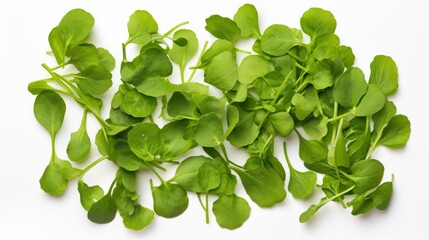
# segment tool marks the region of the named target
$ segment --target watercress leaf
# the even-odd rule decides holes
[[[139,55],[130,62],[122,62],[121,69],[121,76],[124,81],[132,84],[137,86],[144,80],[150,77],[158,76],[161,77],[168,77],[172,72],[172,64],[166,53],[161,49],[151,47],[142,51],[141,51]]]
[[[212,160],[209,158],[202,156],[192,156],[182,161],[177,168],[175,174],[173,178],[174,182],[175,182],[188,191],[195,192],[204,192],[198,182],[198,171],[201,166],[206,163],[210,163]]]
[[[209,113],[204,115],[199,119],[194,132],[194,138],[197,143],[201,146],[208,147],[212,147],[219,146],[223,141],[224,132],[222,123],[218,116],[214,113]]]
[[[376,190],[368,195],[368,197],[372,199],[374,204],[376,208],[380,210],[384,210],[388,207],[390,200],[392,196],[393,187],[393,183],[391,182],[386,182],[378,186]]]
[[[377,55],[371,63],[370,66],[371,72],[369,80],[369,83],[376,84],[385,95],[388,95],[393,93],[397,90],[398,86],[398,70],[396,64],[392,58],[388,56],[381,55]]]
[[[339,56],[342,60],[344,64],[344,65],[347,69],[353,66],[354,60],[355,62],[355,57],[353,53],[352,48],[348,47],[349,46],[345,46],[341,45],[343,46],[339,46],[338,51]]]
[[[198,170],[197,175],[198,183],[202,190],[207,193],[211,190],[218,188],[221,182],[221,172],[210,163],[204,163]]]
[[[255,80],[258,78],[263,76],[270,71],[270,65],[267,59],[257,55],[249,55],[244,58],[241,62],[238,68],[238,81],[243,84],[250,84]]]
[[[234,21],[229,18],[225,17],[222,17],[218,15],[213,15],[211,16],[205,20],[206,24],[205,29],[209,32],[214,36],[220,39],[225,39],[233,43],[239,39],[241,34],[240,28],[237,25]]]
[[[173,36],[173,39],[177,40],[178,39],[185,39],[187,42],[187,44],[183,46],[180,46],[176,43],[174,43],[172,48],[169,51],[169,55],[172,61],[178,64],[183,69],[191,58],[197,53],[198,47],[198,40],[194,32],[190,30],[186,29],[183,29],[176,31]]]
[[[121,181],[122,179],[122,184],[126,190],[130,191],[131,192],[136,192],[137,190],[137,179],[136,172],[134,171],[128,171],[124,169],[120,169],[119,171],[120,171],[122,176]]]
[[[78,162],[83,160],[89,155],[91,147],[91,142],[88,135],[86,127],[86,111],[85,109],[80,127],[77,131],[72,133],[70,137],[70,139],[66,149],[68,157],[73,161]]]
[[[144,10],[136,10],[130,17],[128,23],[128,29],[129,37],[127,42],[139,44],[143,45],[147,44],[152,39],[150,34],[158,32],[158,25],[151,14]]]
[[[46,90],[47,91],[56,91],[56,89],[49,85],[46,81],[42,80],[38,80],[40,81],[35,81],[31,82],[28,86],[28,90],[31,94],[36,95],[40,94],[41,92]]]
[[[139,117],[141,118],[146,117],[150,115],[155,111],[157,104],[157,100],[153,97],[147,96],[139,92],[135,89],[133,89],[129,91],[124,95],[122,102],[120,106],[121,110],[130,115],[137,118]]]
[[[161,145],[159,151],[162,161],[168,161],[174,159],[179,156],[191,149],[196,145],[192,138],[185,138],[185,134],[187,133],[188,129],[188,122],[185,120],[181,120],[179,121],[174,121],[167,124],[163,127],[160,133],[160,137]]]
[[[342,131],[339,131],[336,140],[335,145],[333,148],[333,157],[328,157],[328,164],[335,167],[348,167],[350,166],[350,162],[348,154],[347,155],[346,143],[344,139]]]
[[[94,25],[94,20],[93,16],[89,13],[82,9],[73,9],[66,14],[61,20],[58,26],[58,30],[63,40],[67,45],[65,46],[73,46],[77,44],[86,38],[90,33]]]
[[[253,119],[254,117],[254,113],[247,113],[243,111],[239,113],[239,120],[237,124],[228,136],[227,139],[233,146],[240,147],[248,145],[254,142],[257,137],[258,137],[259,133],[259,129],[257,125],[255,123]]]
[[[220,118],[218,119],[223,119],[225,114],[225,107],[226,99],[224,98],[217,98],[207,94],[195,93],[196,94],[192,94],[192,99],[195,103],[202,114],[214,113]]]
[[[213,202],[213,207],[212,209],[218,223],[222,228],[233,229],[239,228],[246,221],[250,215],[251,208],[245,199],[238,196],[234,194],[230,195],[226,195],[220,196],[217,200]]]
[[[299,220],[302,223],[304,223],[310,220],[319,209],[327,203],[326,198],[322,198],[318,204],[314,204],[310,206],[307,210],[300,215]]]
[[[167,218],[172,218],[176,217],[180,215],[187,209],[189,201],[188,199],[187,192],[183,188],[176,184],[173,184],[166,182],[158,186],[152,188],[152,193],[154,205],[154,210],[157,215]]]
[[[103,67],[95,65],[91,65],[86,68],[81,72],[74,77],[78,86],[83,92],[92,95],[100,95],[106,92],[112,85],[112,74],[107,70]]]
[[[233,52],[235,51],[235,48],[233,43],[227,40],[221,39],[214,41],[210,48],[205,51],[201,58],[201,62],[203,66],[210,62],[214,57],[226,51]]]
[[[372,84],[368,84],[368,88],[366,93],[362,98],[360,102],[356,108],[355,113],[356,116],[368,116],[372,115],[376,113],[382,109],[385,103],[386,99],[385,95],[382,92],[376,85]]]
[[[334,76],[332,72],[332,67],[329,61],[327,60],[322,60],[324,61],[319,61],[311,63],[308,67],[308,71],[311,76],[310,81],[310,82],[314,87],[315,89],[320,90],[325,89],[332,86],[334,83]]]
[[[42,176],[39,181],[41,189],[47,193],[56,196],[62,195],[65,191],[67,187],[68,183],[68,179],[64,177],[58,169],[57,165],[52,161],[51,161],[44,171]]]
[[[99,65],[103,67],[107,70],[111,72],[115,67],[116,63],[115,58],[111,55],[109,51],[103,48],[97,48],[97,53],[99,61]]]
[[[292,103],[295,107],[295,116],[296,116],[298,120],[303,120],[311,114],[315,109],[317,105],[317,102],[313,101],[314,100],[307,96],[309,95],[304,95],[297,93],[293,96],[292,101]]]
[[[327,158],[328,150],[327,146],[321,142],[316,140],[307,140],[299,134],[298,133],[299,139],[299,155],[300,157],[305,163],[312,164],[316,162],[325,160]]]
[[[294,122],[292,117],[291,117],[289,113],[285,112],[278,112],[269,115],[269,120],[278,134],[281,136],[285,137],[289,135],[293,130],[294,126]]]
[[[349,174],[348,178],[353,181],[354,181],[355,185],[353,192],[357,194],[361,194],[378,186],[382,179],[384,172],[384,167],[379,161],[372,159],[367,159],[369,160],[364,160],[356,162],[351,167],[351,177]]]
[[[365,132],[359,136],[355,141],[349,143],[347,147],[348,149],[347,153],[349,156],[350,161],[354,162],[357,161],[364,159],[368,153],[371,143],[371,135],[369,132]]]
[[[351,108],[357,106],[357,105],[362,97],[367,91],[368,86],[365,80],[365,77],[361,69],[354,67],[347,70],[338,80],[334,86],[333,90],[333,94],[336,101],[342,106],[346,108]]]
[[[305,132],[312,138],[318,140],[320,140],[327,135],[328,131],[328,118],[325,116],[324,116],[316,118],[312,118],[305,122],[302,126]]]
[[[109,131],[109,135],[114,135],[117,133],[122,131],[130,126],[138,123],[143,121],[143,118],[136,118],[124,112],[119,108],[117,109],[113,109],[113,107],[110,111],[109,120],[111,121],[110,128],[109,130],[113,130],[114,131]]]
[[[238,72],[237,68],[238,68],[235,56],[232,52],[228,51],[224,51],[211,59],[210,63],[206,66],[204,77],[204,81],[224,91],[227,91],[233,88],[237,80],[238,76]]]
[[[184,118],[195,119],[199,117],[199,113],[197,111],[197,107],[195,103],[186,97],[183,93],[179,92],[174,92],[172,96],[169,100],[167,104],[167,111],[170,116],[179,119]]]
[[[89,186],[84,182],[80,179],[78,182],[78,189],[80,196],[80,201],[83,208],[88,211],[94,203],[98,201],[104,196],[104,192],[102,188],[101,187],[97,185],[93,186]]]
[[[236,168],[232,169],[238,174],[247,193],[253,201],[257,204],[262,207],[270,207],[274,205],[283,201],[286,196],[286,192],[284,188],[284,181],[270,165],[265,163],[263,159],[258,157],[250,157],[247,161],[243,168],[244,169]]]
[[[320,35],[324,33],[334,33],[336,28],[336,21],[332,13],[328,11],[324,10],[320,8],[311,8],[306,11],[303,15],[300,20],[301,27],[303,31],[313,39]]]
[[[86,68],[91,65],[99,65],[100,61],[99,62],[98,52],[95,46],[91,44],[80,44],[69,49],[68,55],[70,58],[69,62],[75,66],[79,71],[83,71]]]
[[[132,151],[140,158],[146,161],[152,161],[158,159],[159,150],[161,147],[161,130],[157,125],[152,123],[145,122],[135,125],[134,127],[128,134],[128,143]]]
[[[121,214],[121,216],[123,219],[123,223],[125,227],[129,229],[138,231],[143,229],[151,224],[154,218],[154,212],[151,210],[140,205],[137,205],[135,208],[133,213],[129,215]]]
[[[228,137],[239,121],[239,113],[238,109],[234,106],[232,105],[228,105],[227,108],[227,123],[228,127],[225,133],[224,137]]]
[[[147,96],[155,97],[159,97],[167,95],[172,93],[179,89],[179,85],[175,85],[169,82],[167,78],[163,77],[155,76],[153,77],[149,77],[143,80],[136,88],[138,92],[142,93]]]
[[[273,24],[266,29],[263,34],[261,38],[261,49],[266,53],[273,56],[280,56],[284,55],[289,52],[292,48],[300,43],[300,39],[296,35],[292,29],[287,26],[278,24]]]
[[[36,98],[34,104],[34,113],[35,117],[40,124],[49,132],[52,138],[54,138],[56,134],[61,127],[65,116],[66,106],[64,101],[61,96],[54,92],[50,91],[42,91]]]
[[[118,211],[123,218],[125,217],[131,216],[135,211],[136,213],[136,209],[139,205],[138,202],[139,194],[138,196],[136,192],[131,192],[125,188],[120,180],[122,179],[118,179],[118,181],[112,193],[112,197],[116,205]]]
[[[389,101],[387,101],[382,109],[378,112],[372,116],[374,133],[375,132],[377,134],[381,134],[383,130],[388,124],[390,121],[395,115],[397,110],[396,107],[393,102]]]
[[[249,4],[245,4],[239,8],[233,18],[234,21],[237,25],[241,31],[241,37],[243,38],[260,37],[261,35],[259,27],[258,14],[257,10],[254,5]]]
[[[119,166],[129,171],[135,171],[144,168],[146,168],[146,164],[138,157],[133,152],[130,148],[128,144],[125,142],[119,141],[113,145],[109,158]]]
[[[330,59],[334,60],[334,59],[338,58],[338,49],[340,42],[339,37],[334,34],[329,33],[325,33],[318,36],[315,40],[314,45],[314,49],[312,53],[312,56],[317,60],[321,61],[326,59]]]
[[[51,31],[48,37],[48,40],[52,51],[58,64],[64,64],[66,52],[66,43],[62,38],[59,31],[59,27],[54,27]]]
[[[383,130],[381,137],[378,143],[379,145],[383,145],[388,147],[395,148],[401,147],[405,145],[409,138],[411,130],[410,126],[410,122],[406,115],[396,115],[391,119],[387,125]]]
[[[110,195],[111,194],[107,194],[99,200],[91,205],[87,215],[88,219],[93,222],[96,223],[102,224],[111,222],[115,218],[117,210],[117,209],[116,205],[113,199]]]

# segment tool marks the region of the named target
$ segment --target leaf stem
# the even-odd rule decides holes
[[[150,164],[146,164],[149,170],[151,170],[158,178],[161,182],[163,184],[165,184],[165,181],[159,174]]]
[[[82,171],[79,176],[79,180],[82,180],[83,177],[86,173],[87,172],[99,163],[108,158],[108,155],[104,155],[106,156],[103,156],[93,162],[84,169]]]
[[[198,58],[196,66],[200,65],[201,64],[201,60],[203,55],[205,52],[208,45],[208,41],[205,41],[205,42]],[[198,68],[189,68],[193,70],[191,73],[191,74],[186,82],[191,82],[191,81],[193,78]]]
[[[206,194],[206,206],[205,210],[206,216],[205,214],[206,218],[206,223],[209,224],[209,200],[208,191]]]
[[[172,28],[162,35],[162,38],[164,38],[171,34],[173,32],[180,27],[189,23],[188,21],[183,21],[185,22],[182,22],[176,25]]]
[[[251,53],[252,55],[252,52],[238,48],[235,48],[236,52],[237,52],[250,55]]]

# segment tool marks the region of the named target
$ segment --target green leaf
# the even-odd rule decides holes
[[[279,135],[285,137],[289,136],[292,131],[293,131],[294,127],[294,122],[292,117],[291,117],[289,113],[283,112],[278,112],[269,115],[269,119],[274,128]]]
[[[228,127],[225,133],[224,137],[228,137],[229,135],[238,123],[239,121],[239,113],[238,109],[234,106],[232,105],[228,105],[227,110],[227,123]]]
[[[317,105],[317,102],[308,94],[303,95],[298,93],[295,93],[293,97],[291,102],[295,107],[295,114],[298,120],[303,120],[309,116],[315,109]]]
[[[136,87],[137,91],[147,96],[155,97],[159,97],[171,94],[176,91],[179,90],[181,85],[175,85],[169,82],[167,78],[163,77],[156,76],[154,77],[150,77],[145,79],[137,86]]]
[[[151,210],[140,205],[137,205],[134,210],[133,214],[127,215],[121,214],[123,221],[124,226],[129,229],[138,231],[143,229],[151,224],[154,218],[154,212]]]
[[[352,214],[354,215],[365,214],[371,210],[375,207],[380,210],[385,210],[389,204],[392,194],[392,182],[385,182],[379,186],[372,192],[359,195],[346,205],[353,207]]]
[[[251,208],[245,199],[238,196],[234,194],[230,195],[225,195],[221,196],[213,203],[213,207],[212,209],[218,223],[222,228],[226,228],[232,230],[240,227],[247,220],[250,215]]]
[[[308,67],[308,71],[309,73],[312,77],[310,78],[310,82],[314,87],[314,88],[318,90],[325,89],[332,86],[334,83],[334,76],[332,72],[332,67],[329,61],[327,60],[322,60],[324,61],[319,61],[311,63]]]
[[[112,85],[112,74],[107,70],[103,67],[94,65],[90,65],[81,72],[74,77],[78,86],[83,92],[92,95],[100,95],[106,92]]]
[[[240,64],[238,68],[238,81],[243,84],[250,84],[255,80],[258,78],[263,76],[270,71],[270,65],[267,59],[257,55],[249,55],[244,58]]]
[[[188,191],[195,192],[203,192],[203,191],[198,182],[198,171],[201,166],[206,163],[210,163],[212,160],[209,158],[202,156],[192,156],[182,161],[177,168],[175,174],[173,178],[174,182],[175,182]]]
[[[31,94],[36,95],[40,94],[41,92],[46,90],[47,91],[56,91],[56,89],[49,85],[46,81],[42,80],[38,80],[40,81],[34,81],[28,84],[28,90]]]
[[[151,33],[156,33],[158,30],[158,25],[151,14],[144,10],[136,10],[130,17],[128,23],[128,29],[129,37],[127,42],[139,44],[144,45],[148,43],[151,39]]]
[[[188,129],[188,124],[186,120],[182,120],[180,121],[174,121],[167,124],[161,129],[160,136],[161,145],[159,151],[162,160],[167,161],[172,160],[183,154],[194,147],[195,147],[195,141],[191,138],[185,138],[185,134],[187,133]]]
[[[161,131],[157,125],[152,123],[145,122],[135,125],[134,127],[128,134],[128,143],[132,151],[140,158],[146,161],[153,161],[159,158],[158,154],[161,147]]]
[[[350,166],[350,162],[346,147],[346,143],[343,136],[343,132],[339,131],[336,139],[335,146],[329,151],[333,151],[333,156],[329,157],[328,158],[328,164],[335,167],[348,167]]]
[[[395,115],[397,110],[396,107],[393,102],[389,101],[387,101],[382,109],[378,112],[372,116],[373,124],[373,131],[377,134],[381,135],[383,131],[383,129],[387,126],[390,121]]]
[[[410,126],[410,122],[406,116],[404,115],[396,115],[391,119],[387,125],[383,130],[381,137],[378,143],[379,145],[383,145],[388,147],[395,148],[401,147],[405,145],[409,138],[411,130]]]
[[[317,175],[313,172],[309,171],[303,172],[301,172],[295,169],[292,165],[287,154],[286,146],[285,142],[283,146],[284,148],[284,153],[286,161],[290,171],[290,177],[288,187],[288,191],[292,194],[294,198],[301,199],[307,198],[310,194],[311,195],[314,190],[317,179]]]
[[[220,15],[213,15],[206,19],[206,24],[205,29],[209,32],[214,36],[220,39],[225,39],[233,43],[239,39],[241,34],[241,32],[239,28],[236,23],[232,20],[228,18],[219,16]]]
[[[336,21],[332,13],[328,11],[324,10],[320,8],[311,8],[305,12],[302,17],[300,21],[301,27],[303,31],[313,39],[322,34],[327,33],[334,33],[336,28]]]
[[[238,68],[237,63],[235,58],[235,54],[229,51],[224,51],[211,59],[211,62],[207,66],[205,70],[204,81],[224,91],[227,91],[233,88],[238,78]]]
[[[396,64],[392,58],[388,56],[381,55],[377,55],[371,63],[370,67],[371,71],[369,82],[371,84],[376,84],[385,95],[388,95],[393,93],[397,90],[398,86],[398,70]]]
[[[78,162],[83,160],[89,155],[91,147],[91,142],[87,132],[86,125],[86,110],[84,110],[84,114],[83,115],[81,124],[79,128],[76,132],[74,132],[71,134],[69,142],[67,146],[67,154],[69,158],[73,161]]]
[[[178,119],[186,118],[191,119],[195,119],[199,117],[196,104],[185,96],[184,94],[179,92],[178,92],[173,93],[173,94],[168,102],[167,107],[167,111],[169,115],[170,116],[175,118]]]
[[[257,204],[262,207],[270,207],[274,205],[283,201],[286,196],[286,192],[284,188],[284,182],[275,170],[269,164],[265,163],[263,159],[256,157],[250,157],[247,161],[243,168],[244,169],[236,168],[234,166],[233,170],[238,174],[247,193],[253,201]]]
[[[339,52],[339,47],[340,41],[339,37],[334,34],[326,33],[318,36],[315,40],[314,45],[314,49],[312,53],[312,55],[316,60],[321,61],[327,59],[329,59],[334,60],[338,58]]]
[[[119,166],[129,171],[135,171],[146,167],[146,164],[138,157],[134,153],[126,142],[122,142],[120,141],[113,145],[113,146],[110,153],[109,158]]]
[[[93,186],[89,186],[84,182],[80,179],[78,182],[78,189],[80,196],[80,200],[81,204],[85,210],[89,211],[89,210],[94,203],[98,201],[104,196],[104,192],[102,188],[101,187],[97,185]]]
[[[318,140],[320,140],[327,135],[328,131],[328,118],[324,116],[323,117],[315,118],[311,118],[302,125],[305,132],[312,138]]]
[[[385,103],[386,99],[385,95],[382,92],[377,86],[373,84],[369,84],[368,87],[366,94],[363,96],[360,102],[356,108],[355,113],[356,116],[369,116],[376,113],[382,109]]]
[[[254,142],[257,137],[258,137],[259,133],[259,129],[257,125],[255,123],[253,119],[254,117],[254,113],[248,113],[240,112],[239,115],[239,121],[237,124],[228,136],[227,139],[233,146],[240,147],[248,145]]]
[[[261,35],[259,28],[258,14],[257,10],[254,5],[249,4],[245,4],[239,8],[234,16],[233,20],[237,25],[241,31],[241,37],[243,38],[260,37]]]
[[[210,163],[204,163],[198,170],[197,175],[198,183],[201,188],[203,192],[207,193],[211,190],[215,189],[219,187],[221,182],[221,172]]]
[[[356,162],[351,168],[351,175],[346,176],[355,183],[355,187],[352,191],[357,194],[361,194],[378,186],[382,179],[384,171],[384,167],[379,161],[372,159],[364,160]]]
[[[56,134],[61,127],[65,116],[66,106],[64,101],[61,96],[54,92],[48,91],[43,91],[35,98],[34,109],[34,114],[37,120],[50,134],[53,139]]]
[[[95,46],[91,44],[80,44],[70,49],[68,55],[70,58],[69,62],[75,66],[79,71],[82,71],[88,67],[92,65],[99,65],[100,61],[99,62],[98,52]]]
[[[207,94],[194,93],[193,95],[192,93],[192,99],[195,103],[197,106],[200,112],[204,115],[205,114],[214,113],[220,118],[218,119],[223,119],[225,114],[225,107],[226,99],[222,97],[223,98],[217,98]]]
[[[68,183],[68,179],[61,174],[61,173],[58,169],[58,165],[51,161],[44,171],[42,176],[39,181],[41,189],[47,193],[56,196],[62,195],[65,191],[67,187]]]
[[[147,96],[139,92],[135,89],[133,89],[129,91],[124,95],[123,100],[120,106],[122,111],[134,117],[139,117],[141,118],[149,116],[155,111],[157,104],[157,100],[153,97]]]
[[[314,204],[310,206],[307,210],[300,215],[299,220],[302,223],[304,223],[310,220],[319,209],[326,204],[326,198],[322,198],[320,202],[318,204]]]
[[[316,140],[307,140],[300,135],[301,134],[298,134],[299,138],[299,155],[302,160],[306,163],[311,164],[316,162],[325,160],[327,158],[328,150],[327,146],[321,142]]]
[[[224,132],[222,123],[218,116],[214,113],[209,113],[204,115],[199,119],[194,132],[194,138],[197,143],[201,146],[208,147],[212,147],[219,146],[223,141]]]
[[[99,61],[99,65],[110,71],[110,72],[114,70],[116,63],[115,58],[111,55],[109,51],[103,48],[97,48],[97,52]]]
[[[173,39],[179,39],[181,38],[186,39],[187,43],[185,46],[180,46],[176,44],[173,44],[173,46],[169,51],[169,55],[172,61],[178,64],[182,68],[184,68],[190,59],[197,53],[198,47],[198,40],[194,32],[190,30],[185,29],[181,29],[181,30],[176,31],[173,36]]]
[[[214,41],[210,48],[205,51],[201,58],[201,62],[203,66],[210,62],[213,58],[222,53],[226,51],[229,52],[235,52],[235,48],[233,43],[227,40],[221,39]]]
[[[163,50],[156,48],[152,47],[140,52],[140,54],[130,62],[122,62],[121,69],[121,74],[122,80],[126,82],[131,83],[135,86],[137,86],[146,79],[153,77],[167,77],[171,75],[172,71],[172,65],[170,60],[167,55]]]
[[[113,199],[110,195],[111,194],[107,194],[99,200],[91,205],[90,209],[89,209],[87,217],[91,222],[102,224],[111,222],[115,218],[117,210],[116,204],[115,203]]]
[[[261,47],[264,52],[270,55],[275,56],[280,56],[284,55],[289,52],[292,48],[300,43],[300,39],[296,35],[292,29],[284,25],[277,24],[273,24],[266,29],[263,34],[261,38]]]
[[[347,70],[340,78],[336,83],[333,89],[333,93],[335,100],[342,106],[346,108],[350,108],[354,107],[358,105],[359,101],[362,97],[367,91],[368,86],[365,80],[365,77],[362,71],[358,68],[353,67]]]
[[[171,218],[176,217],[180,215],[187,209],[189,201],[188,199],[187,192],[183,188],[178,185],[165,182],[160,185],[161,186],[152,187],[152,193],[154,204],[154,210],[157,215],[167,218]]]
[[[73,9],[66,14],[61,20],[58,26],[53,29],[52,30],[49,36],[49,42],[52,50],[56,58],[58,64],[62,65],[65,61],[65,57],[68,53],[69,48],[76,45],[86,38],[90,33],[93,27],[94,23],[94,19],[91,14],[81,9]]]

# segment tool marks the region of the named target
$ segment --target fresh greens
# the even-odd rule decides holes
[[[318,188],[325,194],[319,202],[310,206],[299,218],[300,222],[308,222],[326,203],[339,202],[344,208],[351,207],[353,215],[363,214],[375,209],[386,210],[392,195],[394,181],[382,183],[385,169],[382,162],[371,157],[378,146],[397,148],[405,146],[410,136],[410,121],[405,115],[397,114],[397,107],[388,97],[398,90],[398,69],[392,57],[377,55],[369,66],[371,71],[368,81],[362,69],[354,66],[355,55],[350,47],[342,45],[339,37],[335,33],[337,22],[331,12],[318,8],[312,8],[305,12],[300,20],[301,30],[282,24],[274,24],[261,31],[257,9],[251,4],[242,5],[232,18],[216,15],[207,18],[205,29],[217,39],[209,45],[206,41],[200,50],[198,36],[191,29],[181,29],[187,22],[180,23],[164,33],[159,33],[159,27],[154,17],[146,10],[137,10],[130,17],[127,25],[128,37],[122,45],[122,60],[120,66],[120,82],[111,100],[108,119],[102,117],[105,94],[114,85],[111,74],[116,64],[115,59],[106,49],[97,47],[88,40],[95,22],[92,15],[81,9],[70,10],[49,34],[48,41],[58,66],[51,67],[41,64],[51,77],[31,82],[28,86],[29,92],[36,96],[34,107],[35,119],[50,133],[52,156],[40,179],[40,186],[46,193],[57,196],[65,192],[70,180],[76,179],[82,207],[86,210],[88,219],[96,223],[109,223],[119,214],[126,229],[143,230],[154,221],[156,215],[166,218],[179,217],[190,205],[189,195],[198,198],[208,224],[212,213],[221,228],[235,229],[243,225],[251,214],[249,199],[262,208],[271,207],[284,201],[287,194],[285,186],[295,199],[306,199]],[[66,150],[68,160],[59,159],[55,146],[56,139],[65,118],[66,104],[63,98],[74,100],[83,110],[80,123],[70,135]],[[108,158],[118,169],[107,192],[98,185],[88,185],[84,180],[85,174]],[[275,144],[278,138],[284,139],[296,134],[299,145],[298,154],[307,170],[300,172],[293,165],[283,144],[285,163],[276,157]],[[141,188],[139,178],[141,174],[153,176],[149,181],[153,202],[152,208],[139,200]],[[93,140],[86,122],[92,116],[99,123],[99,129]],[[73,167],[78,162],[83,165],[93,157],[92,148],[94,142],[101,156],[81,169]],[[242,150],[246,162],[241,166],[239,157],[229,158],[230,148]],[[253,43],[250,50],[237,48],[243,39]],[[163,172],[175,169],[174,176],[165,180]],[[235,189],[243,187],[247,196],[238,196]],[[179,83],[173,81],[175,75],[180,79]],[[198,155],[190,149],[202,150]],[[204,74],[196,74],[200,69]]]

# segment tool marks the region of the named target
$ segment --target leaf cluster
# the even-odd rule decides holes
[[[247,200],[235,192],[237,184],[241,183],[250,199],[260,207],[271,207],[284,201],[287,193],[284,182],[288,179],[287,189],[296,199],[305,199],[319,188],[326,196],[300,215],[300,222],[307,222],[325,203],[338,202],[344,207],[353,207],[352,215],[364,214],[374,208],[386,210],[392,194],[392,182],[383,183],[384,165],[370,156],[378,146],[397,148],[405,146],[410,134],[410,122],[405,115],[397,114],[395,105],[387,98],[398,89],[397,67],[392,58],[382,55],[376,56],[371,64],[371,75],[367,81],[362,70],[352,65],[355,58],[351,48],[340,44],[340,39],[335,33],[336,21],[331,12],[318,8],[310,8],[301,18],[301,30],[281,24],[274,24],[261,31],[259,27],[258,13],[254,5],[244,4],[232,18],[216,15],[206,18],[206,30],[217,39],[209,45],[207,41],[199,52],[199,40],[193,30],[180,28],[188,22],[178,24],[162,35],[158,30],[158,23],[148,11],[136,10],[128,20],[128,39],[122,44],[121,81],[111,100],[108,119],[100,116],[102,102],[99,97],[110,88],[115,61],[108,51],[86,42],[95,21],[90,14],[80,9],[71,10],[49,34],[49,44],[59,66],[51,68],[43,64],[52,78],[31,82],[27,89],[36,96],[34,111],[36,119],[50,134],[52,141],[52,157],[40,181],[41,188],[49,194],[60,195],[66,190],[69,179],[78,178],[78,189],[82,206],[88,213],[88,219],[97,223],[109,223],[119,213],[126,228],[140,230],[150,225],[156,215],[167,218],[177,217],[187,210],[189,193],[198,197],[208,224],[211,211],[222,228],[233,229],[240,227],[250,216],[251,209]],[[59,159],[55,151],[55,137],[62,124],[67,109],[63,97],[70,97],[83,107],[83,115],[79,129],[71,135],[67,150],[68,158],[73,162],[86,161],[91,148],[91,140],[85,128],[88,112],[99,122],[100,128],[94,140],[101,157],[82,169],[75,168],[70,161]],[[98,185],[90,186],[83,181],[84,174],[106,159],[114,163],[118,170],[107,193]],[[299,156],[307,170],[302,172],[293,167],[284,145],[285,165],[275,156],[275,139],[287,137],[295,133],[299,140]],[[159,186],[150,179],[153,207],[146,207],[139,200],[137,174],[153,174],[159,181]],[[243,150],[247,156],[244,165],[238,165],[243,160],[228,158],[227,145]],[[237,48],[237,43],[245,39],[253,41],[251,52]],[[166,166],[177,166],[173,177],[164,180],[162,173]],[[183,157],[193,148],[202,148],[204,155]],[[69,65],[72,73],[60,75],[55,71]],[[170,81],[175,69],[179,71],[181,83]],[[204,71],[203,79],[194,82],[195,71]],[[213,97],[209,88],[219,89],[221,97]],[[138,52],[129,58],[130,44]],[[323,176],[322,184],[317,184],[317,176]],[[157,118],[167,122],[163,125],[158,124]],[[304,34],[309,36],[310,42],[304,41]],[[210,204],[210,195],[217,199]],[[284,165],[289,169],[287,178]]]

